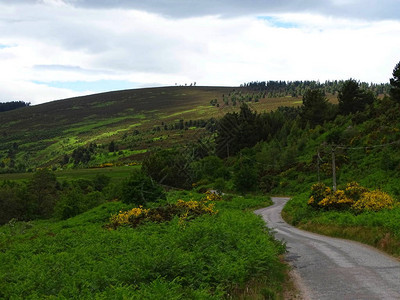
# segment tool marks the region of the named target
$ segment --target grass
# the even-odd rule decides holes
[[[141,166],[122,166],[118,167],[97,168],[79,169],[69,169],[56,171],[55,173],[59,181],[81,179],[93,179],[97,175],[103,174],[110,177],[112,181],[121,181],[129,176],[134,168],[138,168]],[[0,181],[8,180],[17,181],[24,181],[30,179],[34,173],[13,173],[11,174],[0,174]]]
[[[282,215],[287,222],[300,228],[322,234],[326,235],[354,240],[370,245],[400,258],[400,224],[398,221],[400,218],[400,207],[398,204],[393,210],[384,210],[377,212],[365,212],[357,215],[347,211],[331,211],[315,210],[307,205],[308,193],[304,193],[291,199],[284,207]]]
[[[265,203],[265,198],[254,198],[232,197],[228,201],[218,202],[219,213],[215,215],[204,215],[188,222],[185,227],[181,227],[178,218],[166,223],[148,223],[137,228],[123,227],[116,230],[108,230],[104,228],[110,214],[129,208],[120,202],[110,202],[70,219],[63,221],[39,221],[24,223],[12,223],[0,227],[0,298],[38,298],[145,299],[203,299],[240,298],[244,291],[260,285],[258,298],[268,295],[274,297],[281,293],[281,285],[284,278],[285,268],[278,258],[284,248],[270,236],[261,218],[251,213],[237,209],[239,201],[245,207],[249,208],[258,203]],[[202,195],[185,192],[174,192],[169,194],[168,201],[196,199]]]

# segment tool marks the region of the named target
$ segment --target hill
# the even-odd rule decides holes
[[[217,87],[164,87],[116,91],[55,101],[43,104],[0,113],[0,169],[4,172],[22,172],[40,167],[51,167],[56,168],[76,166],[84,167],[97,166],[107,163],[126,163],[139,160],[148,149],[156,147],[171,147],[197,139],[206,131],[205,127],[211,118],[220,118],[227,112],[237,109],[236,103],[244,99],[252,102],[253,109],[270,111],[280,106],[292,106],[301,104],[301,97],[280,97],[268,98],[266,94],[249,88]],[[92,144],[91,152],[86,149]]]

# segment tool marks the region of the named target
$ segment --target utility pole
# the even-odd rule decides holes
[[[332,172],[333,186],[333,190],[335,193],[337,189],[336,178],[336,174],[335,157],[335,149],[333,143],[332,146]]]
[[[318,182],[320,182],[320,160],[321,160],[320,156],[320,152],[318,150],[317,157],[317,170]]]

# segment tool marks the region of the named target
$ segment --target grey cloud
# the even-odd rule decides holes
[[[298,0],[235,0],[61,0],[66,3],[77,7],[81,7],[93,9],[108,9],[113,8],[141,10],[174,18],[182,18],[195,17],[207,15],[219,15],[223,17],[234,17],[244,15],[260,15],[279,13],[284,13],[307,12],[339,17],[373,20],[400,20],[400,0],[371,0],[367,1],[363,0]],[[33,0],[13,0],[13,5],[20,4],[32,4]],[[0,3],[9,4],[10,0],[0,0]],[[44,2],[37,0],[35,3],[39,4]]]
[[[373,0],[369,1],[359,0],[338,1],[332,0],[328,1],[312,0],[293,0],[289,1],[275,0],[251,0],[247,1],[239,0],[147,0],[121,0],[117,1],[113,0],[63,0],[72,5],[90,8],[126,8],[142,10],[159,14],[171,17],[180,18],[193,17],[207,15],[220,15],[224,17],[229,17],[252,14],[279,13],[307,12],[320,13],[325,15],[349,17],[350,18],[375,20],[390,19],[400,19],[400,1],[396,0]]]

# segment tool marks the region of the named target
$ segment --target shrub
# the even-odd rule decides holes
[[[101,191],[106,187],[107,187],[111,180],[111,178],[110,177],[103,174],[97,174],[93,180],[93,185],[96,191]]]
[[[158,183],[182,188],[190,188],[192,184],[191,171],[189,167],[189,163],[192,159],[190,157],[186,157],[181,153],[176,150],[161,150],[149,154],[143,161],[142,168],[143,172],[158,182]]]
[[[129,178],[122,184],[122,193],[121,197],[122,202],[129,204],[144,205],[148,202],[153,202],[159,199],[165,199],[165,194],[162,188],[148,176],[139,170],[134,170],[131,174]]]
[[[392,209],[393,207],[394,201],[392,197],[386,193],[379,190],[374,190],[376,191],[366,192],[361,195],[360,199],[353,204],[352,209],[357,212],[368,211],[378,211],[384,209]]]
[[[354,202],[355,201],[351,198],[347,197],[344,191],[342,190],[337,190],[336,192],[328,194],[325,198],[318,203],[318,206],[323,208],[340,210],[344,210],[349,209]]]
[[[4,182],[0,186],[0,225],[4,224],[8,222],[14,218],[19,220],[23,220],[25,215],[24,211],[26,210],[26,205],[24,200],[25,192],[26,188],[23,186],[13,182]]]
[[[310,197],[308,201],[308,204],[314,207],[319,207],[319,203],[325,198],[329,195],[331,194],[331,189],[325,185],[326,184],[320,182],[315,184],[311,187],[311,192],[312,190]]]
[[[312,191],[307,204],[315,208],[321,208],[329,210],[352,210],[357,213],[365,211],[378,211],[386,208],[389,209],[393,208],[394,201],[392,197],[387,194],[379,190],[371,191],[355,182],[351,182],[346,185],[345,190],[338,190],[333,193],[329,187],[322,183],[314,184],[311,189]]]
[[[360,185],[356,182],[355,183],[354,181],[347,184],[345,189],[344,192],[347,197],[353,199],[354,201],[358,201],[363,194],[363,193],[368,192],[368,189]]]
[[[75,216],[84,211],[84,195],[81,190],[77,188],[74,188],[62,194],[60,198],[57,202],[55,206],[54,213],[55,217],[63,220]]]
[[[179,217],[179,224],[184,226],[185,222],[204,214],[208,214],[212,215],[218,213],[214,209],[214,203],[208,203],[210,199],[218,199],[208,194],[206,197],[199,201],[192,200],[188,201],[180,200],[173,204],[147,209],[145,209],[141,206],[125,211],[121,211],[117,214],[111,216],[109,227],[115,229],[120,226],[129,225],[127,226],[135,227],[144,222],[152,222],[157,223],[166,222],[172,220],[175,216]]]

